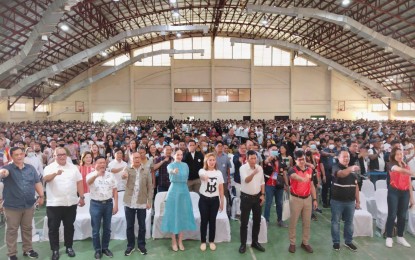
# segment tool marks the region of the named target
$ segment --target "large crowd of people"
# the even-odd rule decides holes
[[[215,221],[218,211],[225,211],[231,216],[231,197],[240,194],[240,253],[245,253],[247,244],[247,228],[250,214],[252,214],[252,248],[264,252],[265,248],[258,242],[262,209],[267,223],[271,223],[270,212],[275,197],[277,225],[282,228],[289,228],[289,252],[296,253],[296,228],[300,215],[303,222],[301,248],[310,253],[314,251],[309,243],[311,220],[317,221],[320,206],[332,209],[331,230],[334,251],[340,250],[340,220],[344,220],[344,243],[346,248],[356,252],[357,248],[353,242],[353,210],[360,208],[359,190],[364,179],[376,180],[388,179],[388,217],[386,227],[386,247],[393,247],[392,232],[396,216],[398,233],[397,243],[410,248],[403,235],[407,209],[415,204],[411,179],[415,174],[414,146],[415,142],[415,122],[400,121],[288,120],[252,120],[182,121],[171,118],[165,121],[123,121],[118,123],[67,121],[0,123],[0,173],[4,214],[7,222],[6,241],[9,259],[17,259],[17,229],[22,228],[23,255],[33,258],[39,257],[31,242],[31,228],[34,208],[42,206],[46,195],[46,213],[48,218],[49,240],[53,260],[59,259],[59,226],[63,223],[65,252],[70,258],[76,255],[72,245],[77,207],[85,204],[85,194],[90,193],[90,209],[94,255],[95,259],[113,255],[109,248],[111,229],[111,217],[121,207],[125,208],[127,243],[124,255],[131,255],[135,248],[134,224],[137,217],[138,225],[137,251],[146,255],[145,226],[146,210],[152,208],[155,195],[159,192],[168,192],[163,206],[164,216],[161,231],[171,234],[173,251],[184,250],[183,232],[197,229],[193,213],[190,191],[199,193],[201,251],[206,251],[208,241],[210,250],[215,250]],[[283,221],[283,193],[289,194],[290,214],[289,225]],[[118,205],[118,194],[124,192],[123,205]]]

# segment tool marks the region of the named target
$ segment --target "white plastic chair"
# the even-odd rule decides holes
[[[221,212],[219,211],[216,218],[216,224],[215,241],[216,243],[223,242],[230,242],[231,240],[231,235],[230,224],[228,216],[226,212],[226,208],[227,204],[226,198],[224,198],[224,202],[223,209]]]
[[[377,180],[376,183],[376,190],[379,189],[387,189],[387,185],[386,180]]]
[[[90,193],[86,193],[84,194],[85,198],[85,204],[83,207],[79,207],[78,205],[76,217],[74,224],[74,240],[81,240],[92,237],[92,233],[91,218],[89,210],[90,208]]]
[[[363,180],[362,186],[361,189],[361,193],[364,194],[364,195],[366,199],[366,203],[367,211],[371,214],[374,219],[376,219],[377,212],[376,211],[375,189],[375,187],[373,183],[369,180]],[[361,207],[363,203],[361,201]]]
[[[258,242],[261,243],[267,243],[267,230],[268,230],[265,218],[262,216],[261,215],[260,231],[258,237]],[[247,244],[251,244],[252,242],[252,229],[253,221],[251,218],[248,223],[247,243]]]
[[[232,205],[231,210],[231,217],[232,219],[236,219],[236,215],[240,215],[241,214],[240,207],[240,189],[241,185],[240,184],[233,181],[232,182],[232,186],[235,187],[236,195],[237,196],[234,196],[231,194]]]
[[[353,237],[364,236],[374,237],[373,236],[373,219],[372,214],[368,212],[367,207],[365,195],[361,191],[360,194],[360,203],[361,209],[356,209],[354,215],[353,221],[354,229]]]
[[[152,231],[152,235],[153,239],[166,237],[163,232],[162,234],[161,228],[162,218],[165,212],[161,212],[161,204],[166,200],[167,192],[158,192],[156,195],[154,202],[154,215]]]
[[[380,229],[382,234],[384,232],[387,219],[388,211],[387,198],[387,194],[388,190],[386,189],[377,189],[375,192],[376,203],[377,209],[376,226]]]
[[[118,212],[114,215],[112,216],[111,223],[111,239],[120,240],[125,240],[126,238],[126,230],[127,226],[126,222],[124,205],[123,201],[125,192],[121,191],[123,192],[118,192]]]

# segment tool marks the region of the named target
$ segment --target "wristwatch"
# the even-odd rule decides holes
[[[84,200],[85,198],[85,196],[80,196],[80,199]]]

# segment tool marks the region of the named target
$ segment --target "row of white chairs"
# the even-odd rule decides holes
[[[388,191],[387,189],[386,180],[378,180],[376,183],[376,190],[372,182],[368,180],[364,180],[362,186],[362,192],[367,199],[367,203],[366,203],[368,211],[372,214],[373,218],[376,219],[376,227],[380,229],[381,233],[385,232],[385,227],[387,219],[388,212],[387,195]],[[408,226],[407,231],[413,235],[415,235],[415,210],[409,210],[407,220],[408,218]],[[415,191],[415,179],[412,183],[413,188]]]

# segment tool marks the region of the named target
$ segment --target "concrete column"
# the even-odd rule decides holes
[[[210,70],[211,78],[210,76],[211,84],[211,93],[212,97],[211,104],[211,111],[210,120],[212,120],[216,119],[215,102],[215,57],[214,59],[215,48],[214,43],[212,37],[211,40],[211,49]]]
[[[130,64],[132,65],[128,66],[129,72],[129,76],[130,82],[129,80],[130,90],[130,107],[131,119],[134,120],[137,118],[137,114],[135,108],[136,107],[135,102],[135,95],[134,76],[134,64]],[[134,58],[133,57],[133,50],[130,50],[130,59]]]
[[[250,86],[251,95],[250,106],[250,113],[251,119],[253,119],[255,118],[254,109],[255,102],[253,101],[256,99],[252,98],[255,90],[254,91],[253,76],[254,60],[254,46],[255,45],[251,44],[251,51],[250,68],[250,80],[249,78]]]

